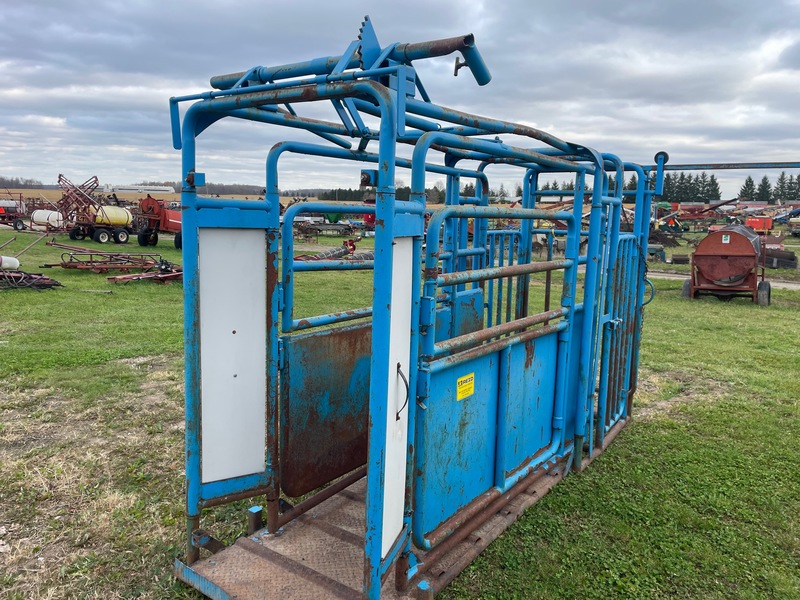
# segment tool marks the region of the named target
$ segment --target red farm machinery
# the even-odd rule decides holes
[[[153,198],[148,194],[146,198],[139,201],[138,228],[137,241],[140,246],[155,246],[158,242],[158,233],[175,234],[174,243],[176,249],[182,249],[181,218],[181,212],[179,208],[179,203],[171,203]]]
[[[25,220],[28,216],[26,203],[23,199],[20,193],[18,198],[7,191],[7,197],[0,198],[0,224],[11,226],[18,231],[26,230]]]
[[[732,225],[708,234],[698,245],[691,259],[691,278],[684,281],[682,295],[687,298],[696,298],[702,295],[712,295],[724,301],[730,300],[735,297],[747,297],[759,305],[766,306],[770,305],[771,288],[770,283],[764,279],[763,251],[760,237],[754,230],[742,225]]]
[[[54,215],[49,215],[48,230],[68,229],[70,240],[82,240],[88,237],[99,243],[106,243],[112,240],[119,244],[127,243],[133,231],[132,224],[133,218],[131,212],[124,207],[102,204],[92,195],[100,183],[95,175],[80,185],[76,185],[60,174],[58,180],[59,185],[62,189],[62,197],[56,204],[57,210]]]

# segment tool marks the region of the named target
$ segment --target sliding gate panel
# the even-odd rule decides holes
[[[280,453],[282,487],[287,495],[295,497],[303,495],[364,464],[367,456],[368,428],[368,410],[372,332],[372,322],[337,328],[283,338],[284,366],[281,371],[281,406]]]
[[[415,535],[419,538],[431,532],[443,522],[492,486],[494,482],[497,409],[500,353],[496,352],[432,373],[429,404],[418,415],[422,443],[417,450],[418,480],[414,488],[418,495],[414,509]]]
[[[498,449],[502,456],[500,466],[503,480],[529,464],[549,447],[552,441],[557,367],[557,333],[552,333],[540,338],[512,346],[506,352],[500,374],[507,391],[500,397],[505,406],[500,417],[503,421],[498,426]]]

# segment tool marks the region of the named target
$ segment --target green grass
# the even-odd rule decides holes
[[[800,464],[795,441],[800,438],[800,345],[800,292],[773,290],[773,305],[763,309],[742,298],[725,303],[710,297],[692,301],[680,299],[680,281],[656,281],[657,298],[647,307],[635,420],[584,473],[570,475],[517,522],[443,593],[447,598],[800,598]],[[199,598],[170,577],[171,561],[184,552],[183,461],[182,286],[138,282],[112,285],[101,275],[57,269],[42,271],[37,265],[57,260],[62,251],[41,244],[21,256],[24,271],[49,273],[66,287],[49,291],[0,291],[0,591],[3,598]],[[355,272],[342,275],[299,274],[296,317],[369,305],[371,274]],[[211,511],[204,525],[228,542],[242,533],[244,502]],[[181,260],[166,239],[155,249],[172,262]],[[0,252],[12,255],[34,238],[17,234],[18,240]],[[15,234],[0,229],[0,245]],[[325,244],[340,245],[341,239],[325,238]]]

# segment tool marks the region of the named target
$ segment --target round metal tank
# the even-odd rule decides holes
[[[4,199],[0,199],[0,208],[7,209],[17,209],[18,204],[17,201],[13,200]]]
[[[730,225],[718,231],[711,233],[698,244],[693,256],[693,262],[698,272],[706,279],[720,286],[737,286],[758,266],[761,255],[761,245],[759,236],[751,229],[743,225]]]
[[[19,261],[16,257],[0,256],[0,269],[7,270],[18,270],[20,265]]]
[[[44,225],[56,228],[62,227],[64,220],[62,214],[56,211],[39,209],[41,210],[34,210],[31,214],[31,222],[37,225]]]
[[[129,225],[132,221],[132,214],[126,208],[115,206],[100,206],[95,216],[95,224],[116,227],[124,227]]]

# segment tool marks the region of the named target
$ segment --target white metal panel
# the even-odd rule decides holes
[[[413,237],[397,238],[393,251],[392,290],[389,352],[388,377],[387,428],[384,479],[384,493],[382,539],[382,557],[386,556],[402,529],[403,520],[407,451],[407,415],[414,401],[412,395],[397,421],[397,414],[406,400],[406,387],[396,370],[399,362],[403,373],[408,378],[410,370],[409,362],[410,348],[412,298],[409,275],[417,268],[413,263]]]
[[[203,483],[262,472],[265,466],[266,328],[266,252],[265,229],[227,229],[201,228],[198,233],[199,245],[200,358],[201,374],[201,467]]]

